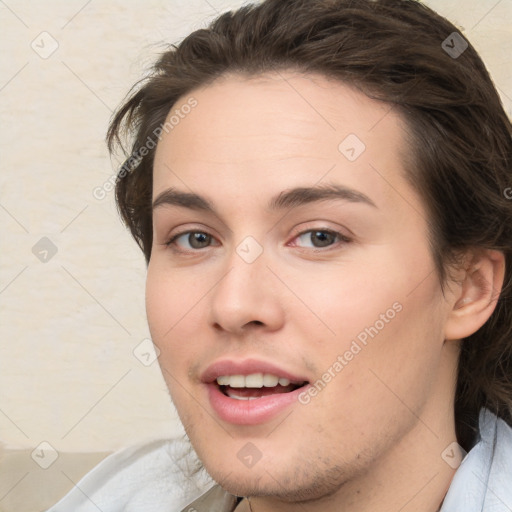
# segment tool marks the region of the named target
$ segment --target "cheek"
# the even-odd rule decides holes
[[[157,264],[149,264],[146,285],[146,310],[150,332],[154,343],[159,349],[161,354],[159,360],[166,370],[174,372],[178,369],[183,369],[183,359],[196,350],[195,343],[194,326],[200,325],[200,310],[199,305],[202,293],[198,287],[187,285],[188,280],[178,272],[162,271]]]
[[[356,256],[337,265],[329,264],[322,266],[317,264],[311,268],[303,268],[294,274],[285,268],[280,270],[284,282],[293,283],[294,296],[287,297],[287,307],[291,309],[290,315],[291,323],[300,326],[300,331],[310,334],[315,330],[315,335],[308,340],[314,343],[316,339],[320,350],[324,347],[344,350],[351,341],[359,335],[364,339],[365,331],[376,323],[381,332],[397,315],[396,309],[399,308],[404,295],[400,288],[400,281],[405,280],[403,276],[392,275],[392,270],[384,264],[384,257],[379,255],[372,262]],[[385,315],[385,324],[381,319],[381,315]]]
[[[169,280],[162,276],[155,270],[151,262],[148,270],[146,284],[146,312],[149,326],[153,340],[159,347],[162,350],[161,342],[164,337],[166,332],[171,329],[175,321],[177,302],[171,287]]]
[[[194,325],[200,325],[197,317],[199,308],[194,307],[198,302],[198,293],[196,288],[185,285],[179,277],[179,273],[160,271],[157,266],[149,264],[146,285],[146,312],[151,336],[154,343],[160,351],[158,362],[172,400],[186,429],[190,429],[200,412],[194,409],[194,402],[190,400],[190,384],[188,380],[188,371],[193,356],[201,350],[197,342],[199,338],[193,328]],[[190,420],[191,415],[195,420]]]
[[[394,416],[390,410],[402,415],[405,399],[412,409],[419,410],[427,398],[433,382],[437,377],[436,373],[442,353],[444,316],[443,299],[436,273],[431,271],[430,260],[427,252],[424,258],[413,261],[393,255],[376,259],[380,263],[372,265],[357,264],[351,265],[351,272],[321,273],[297,281],[296,295],[308,298],[307,305],[323,322],[317,322],[313,315],[295,314],[298,331],[306,335],[311,345],[305,348],[312,356],[320,381],[328,383],[318,396],[310,399],[317,415],[328,416],[333,423],[346,425],[363,432],[372,429],[375,423],[372,419],[380,410],[383,422]]]

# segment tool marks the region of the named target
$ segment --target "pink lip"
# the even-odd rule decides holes
[[[206,384],[210,403],[217,416],[222,420],[229,423],[240,425],[255,425],[269,421],[285,409],[298,401],[299,394],[304,391],[305,387],[301,387],[293,391],[286,393],[280,393],[263,397],[253,400],[239,400],[228,397],[221,392],[219,386],[215,383]]]
[[[225,360],[214,363],[201,375],[201,379],[206,385],[208,397],[211,407],[220,419],[229,423],[241,425],[256,425],[270,420],[285,409],[298,401],[299,394],[304,391],[304,386],[287,393],[279,393],[262,397],[254,400],[238,400],[224,395],[215,381],[217,377],[225,375],[249,375],[255,373],[271,374],[289,379],[293,383],[303,383],[309,379],[291,373],[278,367],[271,363],[250,359],[242,361]]]

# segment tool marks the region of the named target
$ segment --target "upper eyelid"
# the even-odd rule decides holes
[[[347,239],[353,239],[355,236],[351,231],[346,228],[336,228],[325,226],[315,227],[317,226],[312,226],[307,228],[303,228],[293,233],[293,238],[296,238],[301,235],[309,232],[316,231],[323,231],[339,235],[341,237]]]
[[[189,227],[175,228],[171,230],[169,234],[165,235],[166,239],[170,240],[185,234],[194,233],[204,233],[209,235],[217,239],[220,238],[216,229],[209,227],[203,227],[195,226],[191,222]],[[175,234],[174,232],[177,228],[177,232]],[[187,226],[188,222],[183,225]]]
[[[313,231],[323,231],[341,235],[344,236],[342,232],[336,229],[327,227],[312,227],[296,231],[293,235],[294,239],[295,238],[300,235]],[[195,233],[203,233],[213,237],[218,238],[206,229],[200,229],[188,228],[190,229],[185,229],[169,236],[170,239],[178,238],[186,234]]]
[[[213,239],[217,240],[217,237],[206,230],[194,229],[186,229],[188,230],[181,231],[168,237],[168,242],[167,240],[166,244],[169,245],[176,240],[181,237],[185,235],[189,235],[193,233],[201,233],[205,234],[209,236]]]
[[[324,228],[311,228],[302,231],[293,236],[292,241],[303,235],[312,232],[325,232],[333,234],[339,238],[338,242],[346,243],[354,241],[352,237],[346,235],[340,231],[332,229]],[[328,250],[334,246],[334,245],[325,246],[325,250]],[[315,249],[321,249],[320,247]]]

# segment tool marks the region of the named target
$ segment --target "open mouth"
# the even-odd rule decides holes
[[[247,426],[252,425],[259,425],[271,421],[288,408],[296,406],[299,401],[299,396],[310,383],[304,376],[294,375],[288,371],[279,369],[275,365],[255,360],[247,360],[242,363],[224,362],[218,362],[203,373],[202,379],[206,386],[208,399],[215,414],[222,420],[230,424]]]
[[[280,394],[289,393],[308,384],[306,381],[298,382],[292,382],[285,378],[269,374],[260,374],[220,376],[216,380],[216,384],[221,392],[227,397],[238,400],[254,400],[273,395]]]

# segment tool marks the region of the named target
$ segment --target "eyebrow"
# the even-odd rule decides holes
[[[279,194],[271,199],[268,206],[270,211],[277,211],[285,209],[294,208],[315,202],[326,200],[341,200],[352,203],[362,203],[377,208],[376,204],[366,195],[354,189],[339,185],[331,184],[311,187],[299,187],[283,191]],[[152,206],[153,210],[164,205],[184,207],[195,210],[209,212],[217,215],[216,211],[212,203],[205,198],[197,194],[180,191],[174,188],[170,188],[159,194],[155,199]]]

